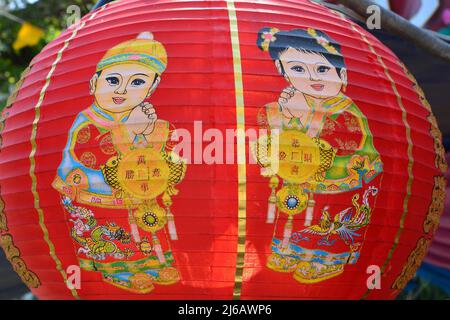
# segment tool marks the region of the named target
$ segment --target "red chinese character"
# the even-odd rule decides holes
[[[308,162],[311,163],[312,161],[312,154],[310,153],[305,153],[304,156],[304,162]]]
[[[137,164],[139,165],[142,164],[146,164],[145,157],[144,155],[140,155],[138,158]]]
[[[147,192],[149,189],[148,183],[144,182],[146,183],[142,183],[141,185],[141,189],[143,192]]]
[[[132,180],[134,177],[134,171],[132,170],[126,170],[125,179],[130,180]]]
[[[161,173],[159,168],[155,168],[153,171],[153,175],[151,176],[156,177],[160,177]]]

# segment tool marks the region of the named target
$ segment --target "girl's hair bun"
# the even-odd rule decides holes
[[[323,56],[335,67],[339,70],[346,67],[344,59],[341,50],[341,45],[323,31],[310,28],[306,29],[280,30],[274,27],[265,27],[258,31],[257,45],[260,49],[270,54],[271,58],[275,61],[280,59],[280,55],[290,48],[295,49],[302,52],[319,54]]]

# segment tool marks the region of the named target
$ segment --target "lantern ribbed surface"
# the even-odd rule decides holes
[[[340,14],[310,0],[206,1],[129,0],[112,2],[86,15],[43,49],[24,73],[2,116],[0,162],[1,211],[0,216],[1,244],[17,273],[39,299],[393,299],[409,281],[424,258],[439,221],[444,202],[446,165],[439,129],[421,88],[399,59],[376,38]],[[278,171],[267,162],[268,153],[275,155]],[[185,142],[182,152],[177,149],[179,141]],[[279,141],[278,150],[272,148]]]

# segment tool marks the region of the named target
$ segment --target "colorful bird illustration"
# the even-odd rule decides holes
[[[348,208],[335,215],[333,219],[332,218],[328,206],[323,209],[321,218],[318,224],[311,226],[300,231],[300,233],[311,234],[321,236],[323,237],[320,242],[324,244],[330,243],[329,238],[334,235],[338,235],[346,244],[354,244],[354,238],[361,235],[356,232],[369,224],[372,210],[368,200],[369,195],[374,196],[378,193],[378,189],[374,187],[371,187],[364,192],[362,205],[358,204],[359,194],[355,194],[352,199],[353,207]]]

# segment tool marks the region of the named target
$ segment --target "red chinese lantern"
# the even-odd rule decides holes
[[[439,220],[445,195],[445,163],[440,133],[422,90],[394,54],[370,34],[339,14],[311,1],[146,1],[115,1],[87,15],[52,42],[31,62],[3,114],[1,132],[0,173],[2,208],[0,219],[1,243],[10,262],[35,295],[42,299],[362,299],[394,298],[410,279],[424,257]]]

